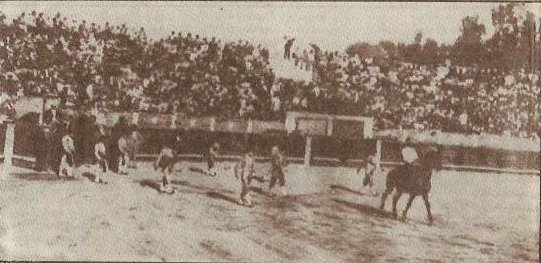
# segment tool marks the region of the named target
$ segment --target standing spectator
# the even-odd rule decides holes
[[[47,131],[45,126],[40,126],[36,128],[36,132],[32,138],[35,142],[35,154],[36,158],[35,165],[35,170],[39,172],[46,171],[48,170],[48,166],[47,162],[48,158],[48,147],[49,143],[46,135]]]
[[[59,169],[59,177],[65,176],[72,177],[74,176],[75,162],[75,148],[73,139],[70,132],[62,137],[61,142],[62,140],[62,146],[63,154],[61,158]]]
[[[120,155],[118,144],[119,139],[125,134],[127,133],[128,127],[124,116],[120,116],[117,122],[112,129],[109,144],[108,150],[109,156],[108,154],[109,160],[109,168],[114,172],[118,172],[119,155]]]
[[[92,161],[94,141],[92,130],[93,123],[87,115],[82,111],[78,111],[73,123],[72,132],[73,132],[76,152],[76,159],[78,164],[89,164],[91,159]]]
[[[60,121],[60,118],[59,118],[51,123],[51,138],[49,141],[49,165],[53,170],[56,175],[60,175],[59,174],[60,161],[62,157],[62,138],[66,132],[66,128],[64,123]],[[60,117],[62,116],[57,116]]]
[[[94,146],[94,156],[96,164],[95,171],[95,175],[94,182],[100,183],[104,183],[106,182],[104,178],[103,178],[107,171],[106,150],[105,143],[105,136],[100,136],[100,137],[97,142]]]
[[[464,113],[463,111],[459,116],[459,120],[461,127],[461,131],[465,132],[469,132],[468,125],[468,115],[465,110]]]
[[[124,134],[119,138],[118,143],[119,158],[118,163],[118,173],[127,175],[128,174],[127,167],[128,169],[129,157],[129,147],[128,142],[129,138],[128,134]]]
[[[139,148],[142,142],[143,142],[143,138],[137,126],[138,125],[133,124],[131,128],[130,145],[130,165],[128,165],[132,168],[137,168],[137,166],[136,157],[139,151]]]
[[[284,59],[285,59],[289,60],[291,57],[291,48],[295,39],[296,38],[292,38],[287,40],[285,45],[284,48]]]

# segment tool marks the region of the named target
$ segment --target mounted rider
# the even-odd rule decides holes
[[[402,159],[404,163],[404,170],[406,174],[412,174],[413,170],[412,169],[414,164],[418,161],[419,157],[416,149],[413,143],[412,137],[408,137],[405,141],[405,142],[402,148],[401,153]]]

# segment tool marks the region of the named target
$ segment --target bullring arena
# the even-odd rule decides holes
[[[0,1],[0,261],[287,262],[539,262],[540,181],[541,3],[342,2],[173,2],[104,1],[22,2]]]
[[[273,196],[268,193],[266,183],[255,183],[254,207],[245,207],[238,204],[239,181],[233,177],[232,162],[223,161],[218,164],[218,177],[208,177],[195,168],[205,168],[201,162],[183,161],[176,166],[185,169],[174,173],[172,183],[176,191],[173,195],[159,194],[157,190],[160,177],[149,162],[142,162],[137,170],[131,170],[127,176],[107,175],[108,184],[94,184],[85,175],[89,168],[81,167],[75,179],[61,179],[56,176],[16,167],[11,175],[1,181],[0,212],[2,216],[1,257],[6,259],[177,261],[259,261],[262,257],[268,262],[371,262],[378,261],[395,262],[414,261],[418,262],[455,261],[478,262],[534,262],[538,259],[539,175],[511,174],[442,170],[433,176],[430,198],[435,219],[432,225],[427,224],[425,210],[419,197],[414,203],[407,221],[396,220],[389,212],[378,211],[379,197],[359,192],[362,178],[352,168],[331,166],[311,167],[293,163],[286,168],[287,196]],[[257,162],[256,173],[265,176],[268,170],[268,162]],[[375,190],[380,193],[384,188],[385,175],[375,179]],[[399,211],[405,208],[405,197],[399,203]],[[391,209],[388,201],[386,211]]]

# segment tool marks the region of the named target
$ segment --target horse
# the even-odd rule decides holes
[[[388,173],[386,180],[386,188],[381,198],[380,210],[384,210],[385,201],[389,194],[396,188],[396,192],[393,198],[393,214],[397,217],[397,203],[403,193],[409,193],[409,198],[406,207],[402,214],[402,218],[404,221],[407,217],[407,213],[415,198],[420,195],[423,198],[427,213],[429,223],[433,223],[433,218],[430,207],[429,197],[429,193],[431,189],[431,178],[434,169],[439,169],[440,162],[439,151],[431,150],[422,155],[418,164],[413,164],[408,167],[405,165],[400,166],[393,169]]]

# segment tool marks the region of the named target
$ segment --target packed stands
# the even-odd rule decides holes
[[[307,54],[318,54],[301,61],[293,59],[293,63],[306,70],[312,70],[316,76],[312,89],[294,100],[299,101],[309,100],[302,104],[308,109],[344,114],[356,114],[376,117],[378,129],[397,129],[438,130],[473,133],[486,133],[524,137],[538,137],[540,113],[539,112],[540,72],[529,73],[524,70],[507,72],[496,69],[482,69],[467,67],[454,66],[449,63],[435,66],[416,65],[402,61],[393,67],[387,67],[380,65],[370,57],[364,58],[337,52],[322,52],[317,49],[313,49]],[[321,97],[325,98],[326,104],[319,101]],[[322,109],[321,105],[329,105],[328,109]]]
[[[309,81],[301,81],[275,75],[271,66],[268,48],[244,41],[224,42],[214,37],[205,37],[185,32],[173,32],[165,38],[156,40],[148,38],[144,28],[134,30],[125,25],[98,24],[86,21],[74,21],[60,14],[50,17],[42,13],[33,12],[24,14],[10,21],[0,13],[0,86],[2,90],[1,102],[23,96],[50,96],[60,98],[59,107],[71,107],[87,110],[124,112],[171,113],[194,117],[237,118],[267,120],[282,120],[289,110],[353,115],[374,116],[378,130],[399,129],[435,130],[466,133],[506,135],[539,139],[539,94],[541,83],[539,71],[532,73],[524,70],[506,71],[490,68],[462,67],[446,63],[438,65],[418,65],[404,61],[395,62],[392,66],[382,65],[371,57],[324,51],[314,44],[301,52],[289,54],[283,58],[301,69],[312,72],[313,78]]]

